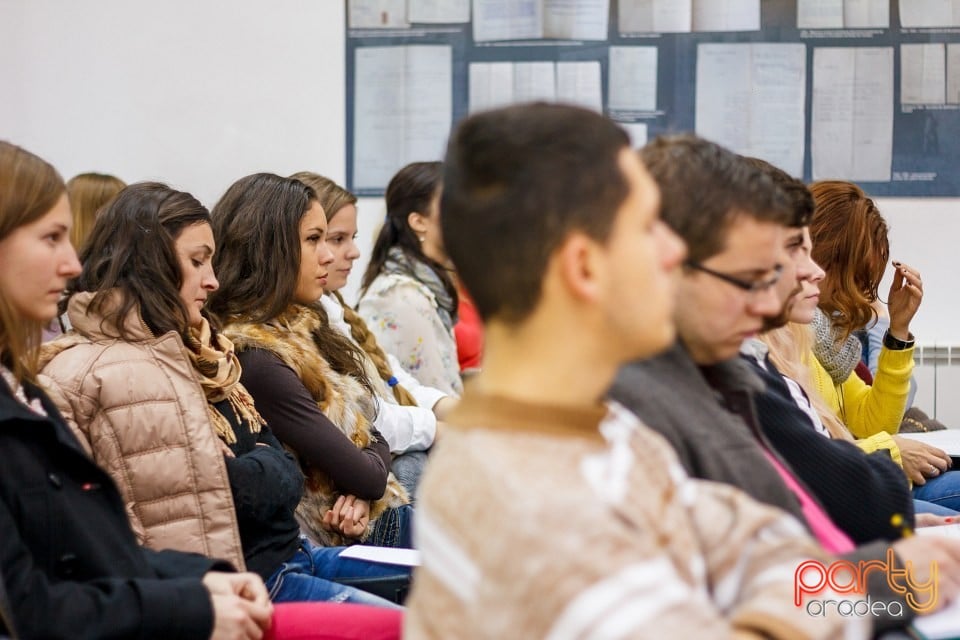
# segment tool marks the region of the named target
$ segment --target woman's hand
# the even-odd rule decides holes
[[[890,320],[890,334],[895,338],[902,341],[907,341],[911,340],[909,326],[921,303],[923,295],[922,282],[919,272],[908,265],[897,262],[892,263],[896,269],[891,286],[887,303]]]
[[[924,485],[929,478],[935,478],[952,466],[952,460],[944,451],[916,440],[899,436],[892,436],[900,450],[903,469],[910,480],[916,485]]]
[[[365,500],[359,499],[352,495],[345,496],[341,495],[333,507],[324,514],[323,523],[328,530],[338,532],[349,538],[359,538],[366,530],[369,524],[369,517],[370,503]]]

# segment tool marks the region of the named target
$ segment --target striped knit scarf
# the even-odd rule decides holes
[[[241,368],[231,342],[221,334],[214,334],[208,322],[205,318],[200,327],[190,329],[187,350],[206,397],[209,417],[219,437],[228,444],[236,443],[236,436],[228,420],[214,405],[227,399],[239,419],[246,422],[251,432],[258,434],[265,422],[256,409],[250,395],[239,382]]]

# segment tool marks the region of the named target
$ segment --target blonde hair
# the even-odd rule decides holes
[[[73,227],[71,231],[71,241],[78,252],[82,249],[94,224],[98,212],[122,190],[128,185],[115,176],[97,173],[83,173],[75,176],[67,182],[66,187],[73,215]]]
[[[40,219],[52,209],[63,195],[65,188],[62,177],[50,164],[37,156],[17,146],[0,140],[0,237],[1,241],[19,228]],[[8,300],[6,292],[0,291],[0,361],[12,371],[18,382],[35,379],[41,335],[41,323],[23,318]]]
[[[401,406],[417,406],[416,400],[403,386],[396,382],[384,351],[380,348],[373,333],[368,328],[363,319],[345,303],[340,293],[335,291],[331,294],[337,299],[344,310],[344,319],[350,327],[351,336],[374,365],[379,376],[391,389],[396,400]],[[328,222],[345,206],[358,203],[356,196],[330,179],[312,172],[303,171],[294,174],[290,177],[303,183],[314,190]],[[389,384],[393,378],[393,385]]]
[[[845,425],[829,407],[818,391],[813,381],[811,369],[809,365],[814,339],[812,326],[790,322],[786,326],[761,334],[760,339],[768,346],[770,358],[783,375],[795,381],[807,395],[813,409],[819,416],[832,438],[850,441],[854,439]]]

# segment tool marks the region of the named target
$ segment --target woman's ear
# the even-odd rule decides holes
[[[416,211],[413,211],[408,214],[407,221],[408,226],[410,227],[421,242],[423,242],[427,229],[426,222],[426,216],[423,214]]]

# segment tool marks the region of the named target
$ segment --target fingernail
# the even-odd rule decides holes
[[[896,267],[900,267],[901,263],[898,261],[893,261],[892,264]]]
[[[944,521],[948,523],[950,523],[954,521],[954,518],[950,517],[946,517]]]

